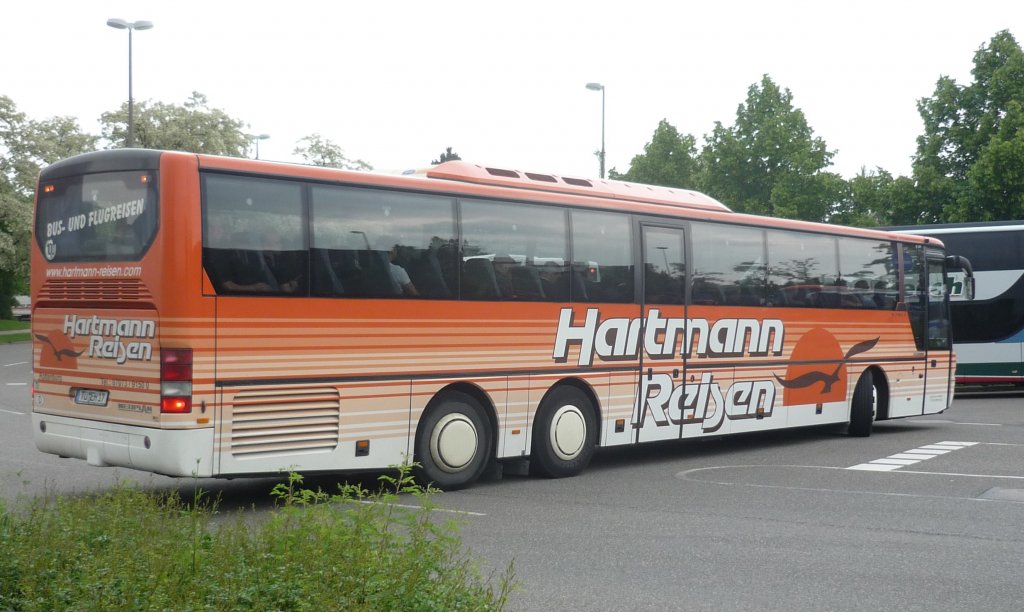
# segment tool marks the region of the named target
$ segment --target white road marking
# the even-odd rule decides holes
[[[751,470],[767,468],[792,468],[822,470],[847,470],[851,469],[832,466],[795,465],[779,465],[767,466],[763,464],[754,465],[735,465],[713,466],[692,469],[676,473],[675,478],[685,481],[739,487],[850,494],[889,497],[933,499],[966,499],[972,501],[982,501],[990,503],[1002,500],[991,500],[958,496],[937,495],[883,491],[870,491],[821,487],[807,487],[764,484],[760,483],[736,482],[697,477],[697,475],[718,470],[741,469]],[[933,476],[983,478],[990,479],[1024,480],[1024,476],[948,473],[905,470],[898,470],[891,473]],[[864,464],[866,471],[894,471],[898,466],[893,466]]]
[[[915,419],[912,421],[915,423],[944,424],[974,426],[981,426],[1000,427],[1004,425],[1000,423],[989,423],[967,422],[959,422],[946,419]]]
[[[472,516],[488,516],[484,513],[435,507],[436,508],[431,508],[431,511],[465,515]],[[417,510],[422,510],[421,506],[402,504],[389,504],[395,507]],[[358,503],[367,504],[375,504],[380,503],[370,500],[359,500]]]
[[[1024,480],[1024,476],[1012,475],[998,475],[980,474],[958,473],[934,472],[907,470],[901,470],[900,473],[943,476],[964,477],[996,479]]]
[[[22,362],[17,362],[6,364],[5,363],[3,367],[9,367],[28,364],[30,362],[24,361]]]
[[[874,471],[891,471],[906,466],[915,464],[927,459],[978,444],[977,442],[945,441],[923,446],[879,459],[849,467],[850,470]]]
[[[0,408],[0,412],[17,415],[23,415],[26,413],[17,411],[4,409]]]
[[[915,459],[899,459],[891,456],[884,459],[875,460],[871,463],[880,464],[902,466],[915,464],[921,460],[919,458]]]
[[[868,471],[893,471],[903,466],[897,465],[877,463],[868,463],[866,464],[862,464],[848,468],[846,469]]]
[[[14,382],[12,383],[6,383],[7,386],[27,386],[27,382]]]

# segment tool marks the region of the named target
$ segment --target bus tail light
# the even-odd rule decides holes
[[[192,365],[193,353],[192,349],[174,348],[162,348],[160,354],[161,406],[161,413],[190,413],[192,408]]]

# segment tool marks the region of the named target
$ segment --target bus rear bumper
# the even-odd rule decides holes
[[[143,470],[176,477],[209,477],[213,475],[214,429],[166,430],[50,415],[32,412],[34,442],[40,451],[66,457],[82,459],[95,466],[117,466]]]

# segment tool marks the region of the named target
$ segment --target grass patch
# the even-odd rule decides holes
[[[31,340],[31,335],[28,331],[24,333],[16,333],[12,334],[0,335],[0,344],[6,344],[18,342],[26,342]]]
[[[243,511],[226,521],[210,522],[219,510],[200,494],[186,503],[175,494],[155,495],[124,484],[102,494],[76,498],[38,499],[15,511],[0,511],[0,609],[31,610],[77,609],[272,610],[326,609],[369,610],[502,610],[507,603],[514,575],[511,564],[502,576],[482,577],[462,547],[454,521],[437,522],[432,490],[414,485],[407,466],[396,476],[383,476],[381,490],[373,494],[357,486],[344,485],[333,495],[301,488],[301,477],[295,474],[272,491],[279,503],[268,515],[256,519]],[[418,509],[395,505],[399,499],[417,501]]]
[[[0,331],[23,330],[27,332],[30,331],[31,323],[27,321],[21,321],[5,319],[0,319]]]

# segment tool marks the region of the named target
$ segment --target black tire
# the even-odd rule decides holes
[[[597,419],[591,402],[583,392],[571,386],[563,386],[552,391],[544,400],[538,409],[533,427],[533,440],[531,456],[531,468],[537,475],[555,478],[574,476],[583,471],[589,463],[596,447],[597,431]]]
[[[875,389],[871,370],[866,370],[861,376],[855,388],[851,402],[850,421],[847,431],[848,435],[855,437],[866,437],[870,436],[875,414]]]
[[[488,419],[479,403],[468,394],[452,391],[444,394],[424,415],[419,424],[415,443],[414,460],[418,465],[415,471],[420,484],[431,484],[445,490],[457,489],[470,485],[479,477],[492,454],[492,434]]]

